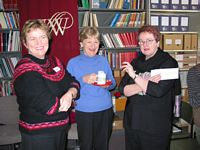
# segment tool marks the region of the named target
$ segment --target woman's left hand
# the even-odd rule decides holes
[[[161,75],[159,74],[157,75],[155,75],[149,78],[150,81],[157,83],[159,83],[159,82],[161,79]]]

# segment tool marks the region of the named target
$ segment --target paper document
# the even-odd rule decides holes
[[[173,126],[173,131],[172,129],[173,133],[177,133],[181,132],[181,129],[176,127],[177,126]]]
[[[161,75],[161,80],[164,80],[177,79],[179,78],[179,69],[177,68],[166,68],[164,69],[157,69],[151,70],[151,76],[153,76],[159,74]]]

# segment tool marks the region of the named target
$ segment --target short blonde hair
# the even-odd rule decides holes
[[[80,42],[83,42],[83,40],[87,39],[87,38],[92,36],[96,37],[99,41],[100,43],[100,34],[96,27],[93,27],[87,26],[85,27],[81,30],[79,34],[79,38]]]

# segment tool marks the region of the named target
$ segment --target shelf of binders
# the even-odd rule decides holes
[[[148,18],[149,18],[147,22],[152,25],[157,26],[158,26],[161,32],[187,32],[198,31],[197,23],[196,22],[197,16],[199,16],[200,10],[172,10],[154,9],[150,9],[149,13],[148,14]]]

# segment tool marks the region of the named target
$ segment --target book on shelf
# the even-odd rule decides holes
[[[82,26],[85,27],[83,26],[88,26],[89,24],[89,16],[90,12],[88,11],[87,11],[84,13]]]
[[[0,12],[0,25],[2,29],[7,29],[8,27],[6,21],[6,19],[3,12]]]
[[[105,33],[100,34],[102,35],[103,41],[105,45],[109,48],[114,48],[114,45],[108,33],[103,34]]]
[[[140,27],[144,26],[145,24],[146,16],[146,12],[142,12],[141,15],[141,23]]]
[[[3,74],[1,64],[0,65],[0,78],[3,78]]]
[[[15,67],[20,59],[19,57],[11,57],[10,59],[14,67]]]
[[[19,28],[20,27],[19,22],[19,13],[15,12],[12,12],[13,17],[16,24],[16,28]]]
[[[133,1],[132,2],[132,9],[137,9],[136,5],[137,7],[137,1],[139,0],[135,0]]]
[[[115,13],[115,15],[111,22],[110,27],[114,27],[116,24],[120,16],[120,13]]]
[[[124,0],[123,7],[123,9],[130,9],[130,0]]]
[[[128,25],[128,27],[134,27],[135,25],[136,15],[138,14],[134,13],[131,13],[130,19]]]
[[[3,32],[3,37],[2,35],[3,39],[2,42],[3,40],[3,52],[7,52],[8,48],[8,41],[9,33],[5,32]]]
[[[3,34],[4,33],[0,32],[0,53],[3,52]]]
[[[5,57],[5,58],[7,62],[9,67],[12,74],[13,77],[15,66],[12,62],[11,58],[9,57]]]
[[[9,17],[12,27],[12,29],[16,29],[17,28],[14,16],[13,17],[13,12],[8,12],[7,14]]]
[[[0,0],[0,10],[4,10],[3,0]]]
[[[90,0],[91,9],[92,8],[99,8],[100,6],[100,0]]]
[[[123,27],[128,27],[128,26],[130,19],[131,13],[127,13],[125,19],[124,24],[123,22]]]
[[[8,45],[7,43],[8,46],[7,51],[10,52],[11,51],[12,43],[12,39],[13,33],[14,32],[10,31],[8,37]]]
[[[97,17],[96,13],[93,13],[92,17],[93,21],[93,25],[96,27],[98,27],[99,26]]]
[[[140,23],[141,19],[140,21],[141,17],[141,13],[136,13],[136,17],[134,25],[134,27],[139,28],[140,27]]]
[[[126,39],[126,35],[123,33],[119,33],[119,36],[124,46],[124,47],[128,47],[129,43],[127,37]]]
[[[115,34],[109,34],[110,37],[112,41],[115,48],[118,48],[119,46],[119,44],[117,40],[114,35]]]
[[[119,1],[117,5],[117,9],[122,9],[123,7],[124,0],[119,0]]]
[[[105,57],[107,57],[109,63],[112,69],[120,69],[122,65],[122,64],[124,61],[129,62],[131,62],[133,59],[138,57],[138,53],[137,51],[123,52],[115,52],[107,51]]]
[[[82,0],[78,0],[78,7],[83,7],[82,2]]]
[[[9,17],[7,13],[8,12],[3,12],[5,17],[5,18],[8,28],[12,29],[12,25]]]
[[[90,7],[89,2],[89,0],[81,0],[81,1],[83,8],[89,9],[88,8]]]
[[[115,4],[115,0],[110,0],[110,2],[108,6],[109,9],[113,9]]]
[[[10,78],[12,77],[14,72],[14,68],[19,60],[21,58],[17,57],[0,57],[0,66],[3,77],[10,77]]]
[[[117,21],[116,26],[117,27],[123,27],[124,22],[126,17],[126,14],[120,14],[120,16]]]
[[[120,0],[115,0],[113,5],[113,9],[117,9],[119,1]]]
[[[1,84],[0,85],[0,96],[8,96],[13,95],[13,82],[8,80],[2,80]]]
[[[100,0],[100,3],[99,8],[103,8],[101,9],[106,8],[108,7],[108,4],[110,0]]]
[[[20,35],[19,31],[11,31],[7,32],[2,32],[0,37],[1,41],[1,51],[4,52],[8,52],[19,51],[21,50],[20,45],[20,40],[19,33]]]
[[[4,69],[5,67],[5,71],[7,76],[5,77],[10,77],[11,79],[12,75],[12,72],[11,74],[9,67],[8,69],[8,65],[4,57],[1,58],[1,59],[3,66]]]
[[[114,34],[114,35],[117,40],[119,44],[119,47],[122,47],[120,48],[124,47],[124,46],[121,39],[120,38],[118,33]]]
[[[91,11],[89,14],[89,26],[93,26],[93,13]]]
[[[14,69],[12,65],[9,57],[4,57],[4,59],[6,63],[7,66],[5,66],[9,69],[8,70],[11,78],[13,76],[14,70]]]
[[[2,59],[0,57],[0,67],[2,74],[3,77],[7,77],[8,76],[3,63]]]

